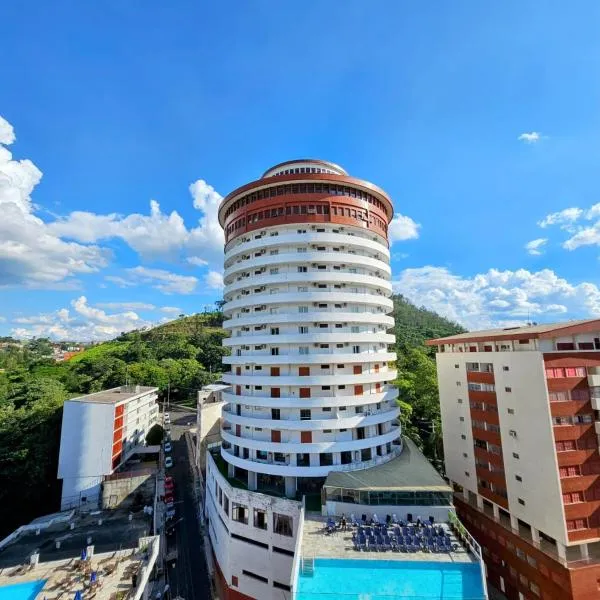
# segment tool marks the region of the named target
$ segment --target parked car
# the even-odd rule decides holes
[[[166,442],[164,445],[164,451],[167,452],[171,452],[172,448],[171,442]]]
[[[170,520],[174,518],[176,513],[175,509],[173,508],[166,510],[166,520]]]
[[[174,489],[174,483],[170,482],[171,483],[167,483],[165,480],[165,485],[164,485],[166,493],[173,493]]]
[[[165,485],[173,485],[174,483],[174,481],[172,477],[170,476],[165,476]]]
[[[168,413],[164,413],[163,420],[165,424],[170,424],[170,414]]]
[[[171,456],[167,456],[165,460],[165,466],[166,468],[170,468],[174,465],[173,460]]]
[[[168,494],[164,496],[164,502],[167,504],[172,503],[174,502],[174,498],[172,495]]]

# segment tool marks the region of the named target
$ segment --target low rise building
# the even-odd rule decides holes
[[[106,477],[111,475],[141,446],[145,446],[145,436],[154,424],[158,423],[159,408],[157,403],[158,387],[122,386],[67,400],[64,405],[59,458],[58,477],[62,482],[61,510],[78,507],[96,508],[100,505],[102,483]]]

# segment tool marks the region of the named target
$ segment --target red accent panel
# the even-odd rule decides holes
[[[481,372],[471,371],[467,371],[467,381],[471,382],[492,384],[495,383],[494,373]]]

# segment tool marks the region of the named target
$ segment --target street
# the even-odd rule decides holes
[[[188,423],[196,418],[195,411],[170,407],[171,426],[173,467],[166,471],[167,475],[171,475],[175,483],[175,534],[168,536],[168,552],[172,551],[176,545],[178,556],[175,567],[168,565],[168,580],[173,598],[180,596],[186,600],[211,600],[208,574],[204,556],[203,541],[197,521],[192,476],[190,469],[188,450],[184,434],[189,427]]]

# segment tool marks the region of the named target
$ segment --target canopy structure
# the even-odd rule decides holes
[[[324,484],[326,499],[331,500],[370,505],[435,505],[442,506],[451,504],[452,489],[410,439],[404,438],[402,454],[386,463],[368,469],[348,472],[330,472]]]

